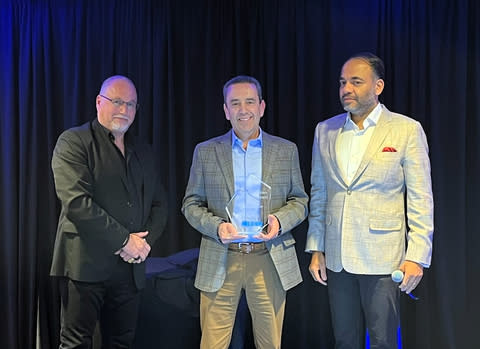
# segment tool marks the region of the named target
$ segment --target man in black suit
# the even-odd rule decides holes
[[[61,202],[61,208],[50,275],[60,277],[61,305],[61,319],[60,348],[90,348],[97,320],[99,319],[103,348],[128,348],[133,340],[139,305],[140,296],[139,292],[145,285],[145,260],[155,239],[159,237],[165,226],[167,214],[165,193],[161,184],[153,153],[149,146],[137,143],[127,135],[127,130],[134,120],[138,104],[136,89],[132,81],[124,76],[112,76],[104,81],[96,100],[97,118],[80,126],[67,130],[60,135],[53,153],[52,165],[57,195]]]

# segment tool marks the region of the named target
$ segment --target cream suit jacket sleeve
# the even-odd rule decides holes
[[[228,220],[225,207],[234,193],[234,181],[232,159],[231,132],[199,144],[195,149],[189,178],[182,207],[182,211],[190,225],[200,232],[202,236],[195,285],[199,289],[208,292],[216,292],[224,282],[228,246],[221,243],[217,234],[218,224]],[[307,217],[308,209],[308,197],[305,192],[299,164],[298,152],[295,144],[284,139],[262,132],[262,179],[272,187],[271,204],[272,213],[277,217],[282,228],[281,234],[276,238],[265,243],[280,278],[283,288],[287,290],[301,282],[302,280],[294,245],[295,241],[290,231]]]
[[[315,138],[312,152],[311,195],[309,225],[307,236],[306,251],[325,251],[327,268],[334,271],[346,270],[353,273],[364,274],[389,274],[400,265],[403,260],[407,259],[428,267],[431,262],[433,230],[433,201],[427,143],[425,134],[420,124],[411,118],[391,112],[382,105],[382,113],[360,165],[351,183],[346,183],[342,175],[337,162],[336,140],[344,125],[347,114],[341,114],[318,124],[315,131]]]

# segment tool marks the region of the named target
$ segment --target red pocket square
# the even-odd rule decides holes
[[[395,148],[391,147],[384,147],[382,151],[383,152],[397,152],[397,150]]]

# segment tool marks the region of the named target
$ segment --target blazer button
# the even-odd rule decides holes
[[[351,195],[351,193],[352,193],[350,189],[347,190],[347,195]]]
[[[127,206],[131,208],[132,206],[133,208],[133,205],[129,200],[127,203]]]

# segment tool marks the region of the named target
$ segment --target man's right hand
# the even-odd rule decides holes
[[[222,222],[218,227],[218,235],[223,244],[227,244],[233,241],[247,238],[247,236],[245,235],[239,235],[233,224],[226,222]]]
[[[129,239],[126,245],[122,247],[122,249],[117,252],[124,261],[129,262],[133,258],[135,263],[140,263],[144,261],[147,257],[151,249],[150,245],[148,243],[144,237],[148,235],[148,231],[143,232],[130,233]]]
[[[315,252],[312,252],[311,262],[309,266],[309,270],[311,275],[314,280],[324,285],[327,285],[327,276],[326,269],[325,256],[323,252],[317,251],[313,251]]]

